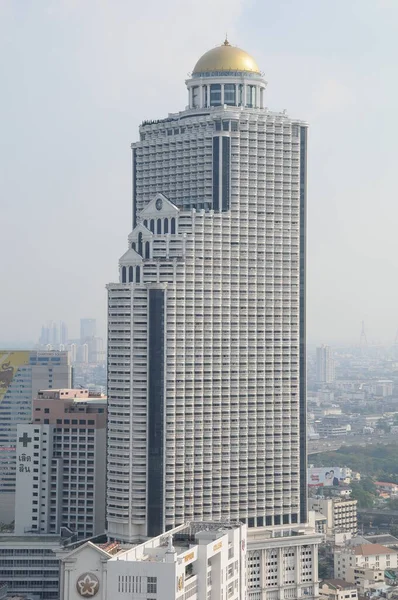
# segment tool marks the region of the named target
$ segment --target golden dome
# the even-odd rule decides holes
[[[205,53],[197,62],[193,70],[193,74],[205,73],[206,72],[239,71],[260,74],[259,68],[255,61],[249,54],[237,47],[231,46],[226,39],[223,44]]]

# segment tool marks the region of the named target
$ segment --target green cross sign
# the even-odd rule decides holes
[[[30,438],[26,432],[24,432],[22,437],[19,438],[19,442],[23,444],[23,447],[25,447],[25,449],[32,440],[32,438]]]

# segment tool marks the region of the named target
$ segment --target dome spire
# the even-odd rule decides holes
[[[225,38],[223,45],[226,46],[230,46],[230,44],[228,40],[228,34],[226,31]]]

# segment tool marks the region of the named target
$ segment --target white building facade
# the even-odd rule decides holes
[[[297,528],[276,527],[272,528],[262,528],[248,529],[248,551],[247,572],[248,600],[283,600],[305,598],[309,600],[316,600],[319,596],[318,571],[318,547],[323,539],[322,535],[315,533],[313,529],[309,527]]]
[[[61,556],[61,600],[78,600],[85,597],[93,597],[103,600],[203,600],[218,599],[243,600],[247,597],[246,582],[246,562],[247,534],[245,525],[219,522],[217,523],[188,523],[160,536],[126,549],[111,546],[99,547],[89,542]]]
[[[16,453],[17,424],[30,421],[32,417],[32,401],[40,389],[46,388],[71,387],[72,369],[67,352],[46,351],[0,351],[0,522],[7,523],[13,522],[15,515]]]
[[[119,281],[108,285],[108,419],[107,517],[109,538],[130,541],[141,535],[152,536],[190,520],[238,519],[253,527],[306,522],[305,281],[307,124],[265,108],[266,83],[252,57],[227,43],[203,55],[187,83],[190,103],[186,110],[160,121],[141,124],[139,142],[133,144],[133,230],[128,239],[128,249],[119,263]]]

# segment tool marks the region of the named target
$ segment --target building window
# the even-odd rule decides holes
[[[243,84],[239,84],[238,93],[238,105],[241,106],[243,105]]]
[[[175,234],[176,232],[176,223],[175,218],[171,218],[171,234]]]
[[[148,595],[150,593],[156,594],[157,592],[157,577],[148,577],[147,580],[147,591]]]
[[[194,108],[198,108],[199,106],[199,90],[200,90],[199,86],[194,86],[192,89],[192,107]]]
[[[168,228],[169,230],[168,224],[168,220],[166,217],[164,220],[164,232],[165,234],[168,233]]]
[[[151,219],[150,222],[150,229],[153,234],[155,231],[155,223],[154,219]]]
[[[157,222],[157,234],[161,234],[161,219],[158,219]]]
[[[248,108],[254,108],[256,105],[256,87],[252,85],[248,85],[247,88],[247,101],[246,103]]]
[[[148,259],[150,258],[150,245],[148,241],[145,244],[145,258]]]
[[[142,257],[143,251],[143,237],[141,231],[138,236],[138,252]]]
[[[210,89],[210,105],[213,106],[220,106],[221,104],[221,84],[211,84]]]
[[[138,266],[136,266],[136,283],[140,283],[140,267]]]
[[[126,283],[126,267],[122,267],[122,283]],[[57,422],[59,421],[58,419]]]
[[[231,105],[236,105],[236,88],[235,84],[225,84],[224,87],[224,104]]]
[[[207,107],[208,105],[208,88],[206,84],[204,87],[204,106]]]
[[[133,282],[133,268],[131,265],[129,268],[129,282]]]

